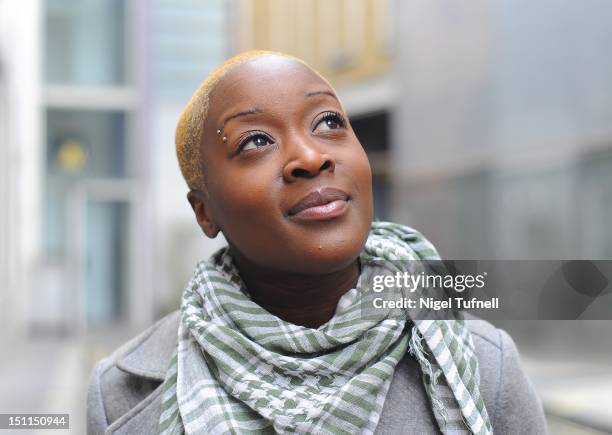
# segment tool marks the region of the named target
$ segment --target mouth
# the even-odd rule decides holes
[[[287,213],[288,217],[295,218],[301,220],[326,220],[335,218],[345,213],[349,205],[350,197],[346,192],[336,188],[324,187],[311,192],[300,200],[289,209]]]

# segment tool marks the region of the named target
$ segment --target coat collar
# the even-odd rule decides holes
[[[179,311],[175,311],[162,319],[145,331],[135,339],[134,343],[126,353],[117,360],[117,367],[124,372],[137,376],[153,380],[162,381],[165,379],[166,372],[173,353],[176,349],[178,337],[178,327],[180,318]]]

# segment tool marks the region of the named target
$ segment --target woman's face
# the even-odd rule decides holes
[[[357,258],[367,238],[372,218],[372,198],[371,171],[367,157],[332,89],[312,71],[301,63],[282,57],[266,56],[252,59],[236,67],[224,76],[211,93],[208,117],[205,125],[203,151],[206,191],[202,196],[206,215],[223,233],[232,248],[241,257],[260,267],[304,274],[331,273],[349,265]]]

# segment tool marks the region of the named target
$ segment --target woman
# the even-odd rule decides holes
[[[541,405],[520,367],[516,350],[509,335],[480,320],[433,321],[414,318],[405,310],[380,310],[366,315],[362,309],[372,290],[367,275],[390,272],[410,260],[438,259],[435,249],[416,231],[399,225],[372,221],[371,171],[368,160],[331,85],[302,61],[276,52],[247,52],[225,62],[202,83],[183,112],[177,128],[176,143],[180,167],[190,189],[188,198],[200,227],[209,238],[222,232],[229,245],[199,266],[183,294],[180,314],[172,314],[98,364],[91,380],[88,402],[89,433],[383,433],[542,433],[546,431]]]

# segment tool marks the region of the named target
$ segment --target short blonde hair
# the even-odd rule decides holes
[[[328,81],[302,60],[293,56],[281,52],[253,50],[237,54],[224,62],[213,70],[201,83],[183,110],[179,118],[175,135],[176,152],[181,172],[187,184],[190,189],[199,189],[203,187],[204,183],[202,164],[201,148],[203,140],[203,129],[205,120],[208,114],[209,104],[209,98],[212,91],[222,78],[235,67],[247,61],[258,57],[269,56],[284,57],[299,62],[315,72],[325,83],[329,85]]]

